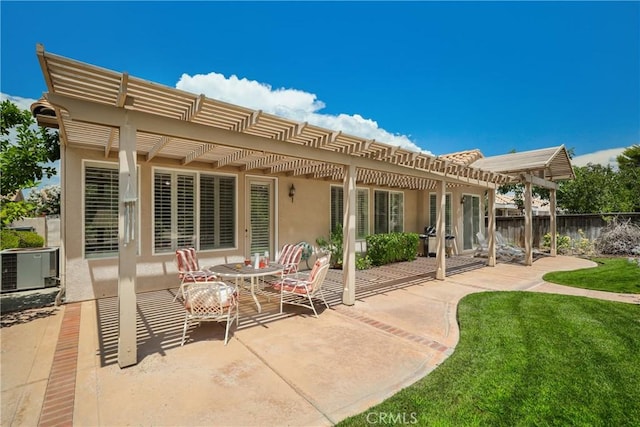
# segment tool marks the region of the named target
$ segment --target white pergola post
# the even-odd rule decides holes
[[[496,190],[494,189],[488,189],[488,226],[487,230],[488,248],[488,266],[492,266],[492,267],[496,265],[496,238],[495,240],[496,222],[495,208]]]
[[[136,127],[126,119],[124,124],[119,128],[119,216],[118,223],[119,245],[118,302],[118,363],[121,368],[137,364],[136,303],[136,261],[138,241],[137,230],[137,193],[136,144]]]
[[[445,237],[445,230],[446,192],[446,182],[443,180],[439,180],[436,185],[436,267],[436,279],[443,280],[446,276]]]
[[[524,209],[525,245],[525,265],[531,266],[533,261],[532,238],[533,238],[532,221],[532,182],[526,179],[524,191]]]
[[[343,192],[344,196],[343,239],[343,304],[348,305],[355,305],[355,274],[356,270],[355,255],[356,227],[356,167],[353,165],[344,165],[344,171]]]
[[[550,249],[550,255],[554,257],[557,256],[557,235],[556,212],[556,189],[550,189],[550,232],[551,236]]]

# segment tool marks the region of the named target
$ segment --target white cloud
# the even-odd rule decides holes
[[[348,134],[368,139],[374,139],[380,142],[399,146],[406,149],[432,154],[420,148],[405,135],[393,134],[378,126],[376,121],[364,118],[358,114],[349,115],[345,114],[334,115],[319,113],[325,107],[325,103],[318,99],[316,94],[310,93],[295,89],[275,88],[267,84],[233,75],[228,78],[218,73],[212,72],[208,74],[199,74],[192,76],[184,73],[176,85],[178,89],[198,94],[202,93],[208,97],[288,118],[300,122],[305,122],[328,129],[342,131]]]
[[[0,93],[0,103],[6,100],[10,101],[23,110],[30,110],[30,105],[38,100],[28,98],[24,98],[22,97],[9,95],[4,93]]]
[[[615,148],[603,150],[598,151],[574,157],[571,161],[574,166],[585,166],[589,163],[596,164],[600,164],[604,166],[610,165],[614,168],[617,168],[617,156],[621,154],[625,149],[627,147],[622,147],[620,148]]]

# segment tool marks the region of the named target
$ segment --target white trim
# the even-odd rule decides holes
[[[234,208],[235,222],[235,242],[234,247],[210,249],[200,249],[199,239],[196,239],[195,246],[199,252],[212,253],[230,251],[237,251],[239,248],[239,199],[239,175],[234,173],[210,171],[202,169],[167,167],[160,165],[151,166],[150,183],[149,187],[150,195],[151,251],[151,256],[167,256],[174,252],[157,252],[155,248],[155,174],[159,171],[174,174],[174,173],[186,175],[190,174],[194,176],[195,180],[194,188],[195,196],[194,206],[195,214],[195,236],[199,237],[200,227],[200,175],[233,177],[235,180]],[[174,207],[172,205],[172,216],[175,216],[173,211]]]
[[[118,259],[118,251],[111,255],[87,258],[85,251],[86,235],[85,231],[86,221],[85,215],[86,209],[86,167],[106,168],[118,171],[119,166],[117,161],[98,160],[88,159],[81,159],[81,182],[82,186],[81,197],[81,256],[84,261]],[[141,210],[139,202],[137,209],[136,231],[136,235],[141,236]],[[138,199],[140,199],[141,190],[140,184],[141,180],[140,165],[136,163],[138,187]],[[137,256],[141,256],[141,239],[136,239],[137,243],[136,252]]]
[[[249,200],[250,192],[248,186],[252,180],[265,182],[269,182],[273,193],[270,202],[270,208],[272,216],[271,219],[272,236],[269,237],[272,242],[273,248],[270,248],[269,253],[270,258],[273,258],[279,250],[278,241],[278,219],[277,215],[279,212],[277,208],[278,206],[278,181],[276,177],[266,175],[246,174],[244,176],[244,200],[245,204],[243,224],[245,230],[247,230],[251,219],[249,218],[251,205]],[[245,254],[243,256],[251,256],[250,250],[251,242],[247,235],[245,234],[243,242]]]

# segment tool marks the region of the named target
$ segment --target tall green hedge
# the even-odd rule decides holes
[[[386,234],[376,234],[368,235],[366,239],[367,245],[367,256],[371,261],[372,265],[378,266],[395,262],[416,260],[417,256],[419,241],[419,235],[416,233],[388,233]]]

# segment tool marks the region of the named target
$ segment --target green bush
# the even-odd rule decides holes
[[[7,249],[20,247],[19,246],[20,239],[17,234],[14,230],[5,229],[1,229],[1,250]]]
[[[386,234],[375,234],[367,236],[366,240],[367,244],[367,256],[373,265],[377,266],[395,262],[415,260],[417,256],[417,252],[419,243],[419,235],[416,233],[388,233]]]
[[[557,235],[556,240],[556,247],[557,253],[562,254],[566,254],[570,251],[572,243],[570,236],[564,235]],[[542,247],[549,249],[551,245],[551,233],[546,233],[543,237]]]
[[[319,236],[316,241],[321,250],[330,253],[330,265],[334,268],[342,268],[343,258],[343,232],[342,225],[338,224],[335,230],[330,235],[328,239]]]
[[[1,244],[2,250],[14,248],[23,248],[42,247],[44,244],[44,238],[34,232],[28,231],[18,231],[7,229],[2,229],[1,234]]]
[[[28,231],[17,231],[20,238],[20,247],[25,248],[44,247],[44,238],[36,233]]]
[[[359,253],[357,253],[356,256],[356,269],[359,270],[365,270],[371,267],[372,264],[370,259],[369,259],[368,255]]]
[[[573,253],[577,255],[590,256],[595,255],[595,247],[594,242],[585,237],[587,236],[582,229],[579,229],[578,232],[580,236],[580,239],[574,241]]]

